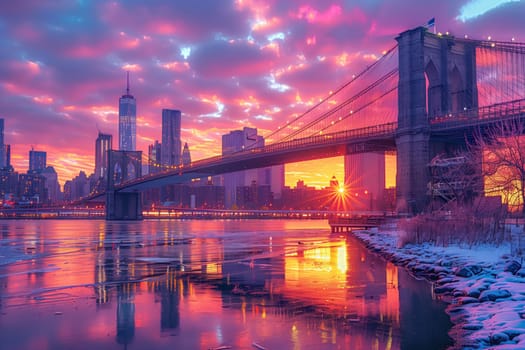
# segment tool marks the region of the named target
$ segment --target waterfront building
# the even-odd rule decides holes
[[[0,193],[1,199],[3,199],[5,205],[5,200],[10,199],[14,199],[15,196],[17,196],[18,188],[18,173],[14,171],[15,170],[11,167],[5,168],[0,169]]]
[[[184,147],[182,153],[182,157],[181,162],[182,160],[182,165],[186,166],[191,164],[191,156],[188,144],[186,143],[185,142]]]
[[[162,112],[162,134],[161,155],[162,165],[166,167],[177,166],[181,164],[181,110],[163,109]]]
[[[96,178],[99,178],[107,181],[108,169],[108,151],[112,149],[112,135],[99,132],[95,145],[95,169],[94,173]]]
[[[191,206],[191,197],[195,198],[194,199],[194,208],[203,208],[224,209],[224,200],[225,194],[224,187],[219,185],[214,184],[209,178],[207,183],[203,185],[199,185],[192,187],[192,193],[190,199],[190,208]]]
[[[29,151],[29,172],[40,172],[46,168],[46,152],[42,151],[36,151],[33,149]]]
[[[263,209],[267,209],[272,206],[273,198],[272,199],[271,186],[269,185],[257,185],[254,180],[250,186],[237,186],[236,191],[237,206],[241,209],[248,209],[252,210]]]
[[[284,188],[282,196],[282,209],[289,210],[299,210],[303,209],[314,210],[318,210],[322,208],[322,202],[315,199],[319,197],[318,192],[315,187],[311,187],[304,184],[305,181],[299,180],[294,188],[291,188],[287,186]]]
[[[45,188],[45,184],[46,178],[40,174],[36,172],[29,172],[26,174],[20,174],[18,178],[18,193],[19,201],[20,205],[30,205],[42,203],[47,201],[47,192]]]
[[[124,151],[135,151],[136,147],[136,100],[133,95],[130,94],[129,73],[127,71],[127,81],[126,94],[120,97],[119,102],[119,150]]]

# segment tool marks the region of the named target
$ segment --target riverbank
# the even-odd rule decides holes
[[[449,334],[455,341],[454,349],[525,349],[525,268],[522,259],[510,255],[510,245],[491,246],[487,245],[465,246],[452,245],[443,247],[429,244],[399,246],[401,232],[394,226],[355,232],[353,233],[371,250],[391,261],[406,268],[413,274],[427,279],[432,282],[436,296],[449,303],[447,311],[454,325]]]

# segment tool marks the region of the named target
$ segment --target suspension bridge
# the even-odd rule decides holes
[[[106,219],[141,219],[141,192],[146,189],[183,182],[212,175],[294,162],[367,152],[395,152],[397,160],[396,199],[399,212],[413,213],[421,211],[428,200],[427,187],[430,180],[428,165],[431,159],[438,154],[454,155],[457,150],[464,148],[466,135],[509,118],[525,118],[525,43],[467,39],[430,33],[426,28],[420,27],[401,33],[396,39],[397,43],[363,71],[300,115],[296,115],[265,137],[266,145],[231,154],[203,159],[162,172],[118,182],[110,173],[106,195]],[[141,161],[124,153],[114,153],[109,159],[109,169],[114,169],[117,164],[120,169],[139,168]]]

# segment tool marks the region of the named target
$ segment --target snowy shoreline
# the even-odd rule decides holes
[[[426,243],[417,245],[409,244],[403,247],[397,246],[401,231],[394,228],[382,228],[365,231],[357,231],[353,232],[369,249],[398,265],[405,267],[413,274],[425,278],[433,283],[434,293],[449,304],[447,310],[453,325],[449,333],[454,342],[452,349],[525,349],[525,268],[521,258],[510,256],[510,245],[493,246],[487,245],[464,246],[452,245],[443,247]]]

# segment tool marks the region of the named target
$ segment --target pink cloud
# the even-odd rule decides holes
[[[311,23],[318,23],[328,25],[341,20],[343,13],[342,8],[338,5],[332,5],[324,11],[320,11],[316,9],[309,5],[302,5],[297,11],[294,16],[299,19],[303,19]]]
[[[220,136],[245,123],[267,133],[304,111],[313,103],[350,79],[376,59],[382,52],[395,44],[395,38],[400,32],[425,23],[434,16],[439,30],[473,37],[490,35],[502,41],[513,36],[520,40],[525,40],[522,22],[523,3],[510,3],[466,22],[456,21],[459,10],[466,1],[431,3],[416,0],[359,2],[312,0],[305,1],[241,0],[226,2],[213,0],[160,2],[154,6],[142,0],[79,3],[65,0],[46,2],[28,0],[21,2],[7,2],[0,4],[0,28],[4,34],[0,39],[0,116],[6,118],[6,142],[13,144],[15,167],[27,168],[27,153],[32,142],[48,152],[49,163],[60,169],[62,180],[82,169],[89,173],[93,167],[93,149],[98,129],[117,137],[118,99],[125,91],[125,70],[131,70],[131,90],[137,99],[139,148],[145,152],[150,141],[160,138],[161,108],[177,108],[183,111],[183,139],[189,142],[193,158],[197,159],[220,152]],[[44,127],[50,130],[45,136],[41,131]],[[65,156],[77,162],[67,162]]]

